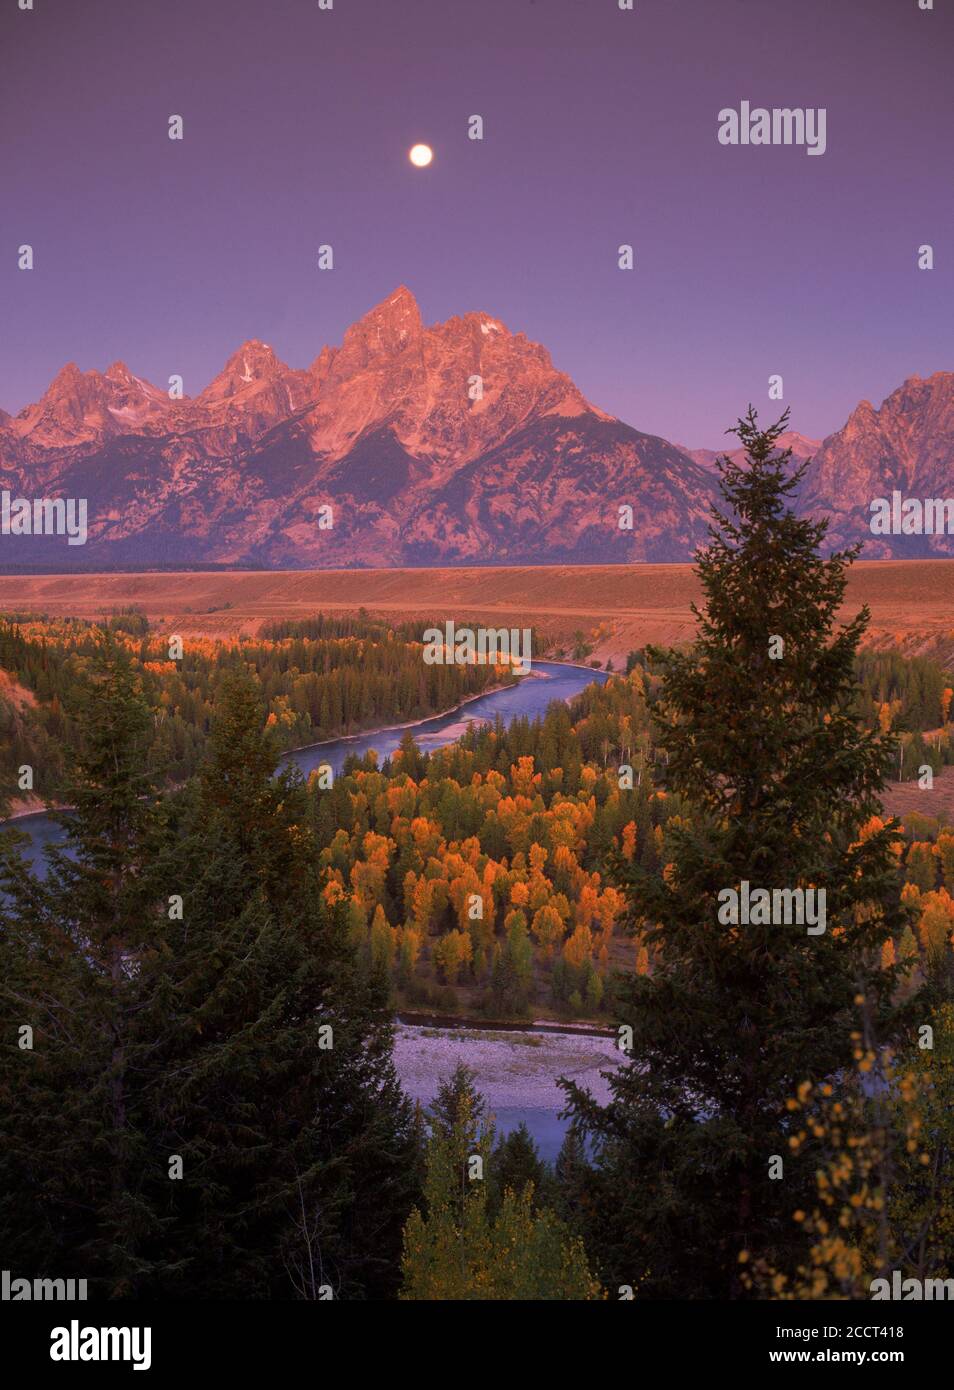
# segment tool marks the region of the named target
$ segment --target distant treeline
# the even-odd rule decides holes
[[[146,616],[130,610],[108,619],[106,625],[130,649],[145,693],[155,711],[151,765],[179,781],[194,773],[211,726],[216,692],[227,675],[250,670],[258,677],[269,718],[283,749],[393,723],[412,721],[450,708],[493,685],[510,684],[515,678],[508,672],[491,666],[429,665],[422,660],[421,637],[425,624],[403,623],[393,628],[362,615],[271,624],[260,638],[225,642],[186,637],[181,660],[169,660],[169,638],[151,633]],[[72,711],[74,692],[97,649],[102,633],[93,622],[16,616],[0,620],[0,668],[36,698],[36,707],[18,709],[0,687],[0,772],[9,793],[16,795],[15,774],[24,763],[35,768],[35,790],[42,797],[55,797],[61,785],[66,755],[80,737]]]
[[[954,690],[954,675],[928,657],[906,657],[897,652],[884,652],[865,650],[858,654],[856,665],[857,678],[862,692],[861,709],[870,727],[876,727],[885,705],[890,716],[890,727],[907,732],[936,731],[947,724]]]
[[[935,773],[954,761],[950,722],[952,698],[954,694],[954,674],[929,657],[908,657],[896,651],[876,651],[867,648],[856,655],[855,674],[859,689],[856,704],[859,720],[866,728],[896,735],[898,744],[898,758],[891,771],[898,781],[919,777],[919,770],[928,764]],[[654,703],[660,684],[659,677],[653,673],[653,662],[647,651],[643,649],[629,653],[626,669],[627,674],[638,667],[644,676],[649,704]]]

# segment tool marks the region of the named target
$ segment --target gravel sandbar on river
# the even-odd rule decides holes
[[[613,1037],[533,1032],[497,1032],[397,1024],[395,1039],[395,1064],[405,1090],[414,1099],[426,1105],[433,1099],[440,1080],[450,1075],[460,1060],[475,1073],[477,1088],[483,1096],[500,1132],[508,1132],[525,1120],[544,1158],[552,1162],[558,1151],[568,1123],[558,1117],[566,1098],[556,1079],[562,1075],[584,1086],[603,1104],[610,1098],[609,1086],[601,1073],[616,1068],[622,1059]]]

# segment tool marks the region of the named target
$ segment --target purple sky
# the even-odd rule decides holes
[[[244,338],[263,338],[290,364],[301,367],[400,282],[416,293],[426,323],[481,309],[541,342],[594,402],[640,428],[689,445],[714,447],[750,399],[768,412],[767,375],[782,373],[794,429],[819,437],[839,427],[861,397],[878,403],[907,376],[954,368],[952,302],[954,247],[954,3],[938,0],[932,13],[907,0],[636,0],[635,13],[620,13],[616,0],[335,0],[331,13],[309,0],[42,0],[31,13],[4,0],[0,20],[0,405],[13,413],[39,396],[66,360],[102,369],[117,358],[161,385],[176,371],[196,395]],[[817,158],[796,147],[723,147],[716,141],[719,108],[753,105],[827,108],[827,153]],[[435,165],[418,173],[405,156],[418,139],[434,145]],[[634,243],[636,271],[615,268],[619,243]],[[467,140],[466,119],[477,112],[486,120],[483,143]],[[916,270],[916,247],[934,244],[935,271]],[[17,271],[16,248],[33,243],[37,269]],[[317,271],[319,243],[335,245],[335,271]],[[185,116],[185,141],[167,139],[168,115]]]

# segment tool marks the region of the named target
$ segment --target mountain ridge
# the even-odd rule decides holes
[[[348,328],[339,346],[324,346],[307,368],[292,368],[259,338],[245,340],[198,395],[173,397],[117,360],[102,372],[66,363],[40,399],[12,416],[0,411],[0,487],[19,494],[88,497],[91,534],[85,552],[63,556],[61,537],[0,537],[0,565],[70,559],[74,564],[260,564],[276,568],[684,560],[706,539],[709,511],[716,494],[716,451],[688,449],[640,430],[594,406],[541,346],[487,313],[471,312],[425,327],[412,291],[402,285]],[[809,460],[800,503],[812,515],[832,512],[834,541],[867,538],[867,501],[902,476],[908,486],[954,476],[954,373],[937,373],[925,382],[911,377],[878,408],[861,401],[843,428],[822,442],[788,431],[795,461]],[[907,537],[885,537],[865,555],[904,555]],[[950,554],[952,537],[937,537],[929,553]],[[904,411],[926,418],[904,423]]]

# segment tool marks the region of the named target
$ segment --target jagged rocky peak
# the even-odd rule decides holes
[[[802,502],[813,514],[830,518],[830,535],[835,542],[863,540],[865,558],[913,556],[915,541],[904,535],[872,536],[869,525],[871,500],[890,495],[896,488],[910,498],[949,497],[954,491],[954,372],[938,372],[926,378],[909,377],[877,407],[865,399],[855,407],[844,426],[826,439],[809,467]],[[918,541],[926,553],[954,554],[954,538],[938,534]]]
[[[345,369],[363,366],[376,359],[396,357],[419,344],[423,330],[419,307],[412,293],[404,286],[399,286],[395,292],[373,308],[347,330],[335,364],[339,373]]]
[[[251,339],[241,345],[228,359],[223,369],[201,393],[197,399],[201,402],[212,402],[233,396],[270,381],[290,370],[277,356],[271,346],[256,339]]]
[[[40,401],[20,412],[15,421],[15,431],[37,447],[63,447],[140,429],[164,415],[168,402],[164,394],[150,383],[135,376],[122,361],[115,361],[104,373],[94,370],[82,372],[75,362],[69,362],[61,369]]]

